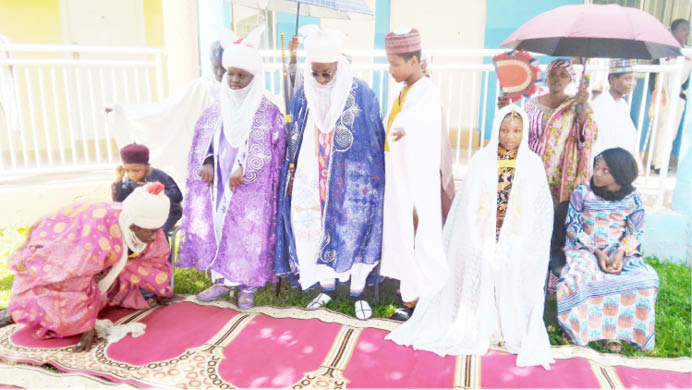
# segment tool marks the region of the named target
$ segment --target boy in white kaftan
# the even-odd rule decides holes
[[[385,122],[387,134],[385,142],[385,191],[381,275],[400,280],[400,292],[403,305],[392,318],[403,321],[409,318],[419,296],[431,294],[442,286],[444,273],[431,272],[445,267],[441,236],[442,226],[440,170],[441,132],[441,107],[438,90],[429,78],[424,77],[420,65],[420,36],[417,30],[413,29],[401,34],[390,33],[384,38],[391,72],[396,81],[405,83],[405,87],[396,98]]]

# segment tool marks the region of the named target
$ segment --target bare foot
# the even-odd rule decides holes
[[[90,330],[85,332],[81,334],[80,341],[74,349],[75,353],[76,352],[88,351],[91,347],[96,337],[95,329]]]

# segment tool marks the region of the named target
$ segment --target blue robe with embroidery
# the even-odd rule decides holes
[[[349,271],[355,263],[375,264],[380,261],[381,253],[384,188],[384,140],[385,134],[381,119],[378,101],[374,93],[365,82],[355,78],[343,112],[335,124],[333,139],[333,150],[329,159],[329,184],[322,236],[317,263],[329,266],[339,273]],[[292,186],[309,111],[303,88],[296,92],[289,109],[294,122],[287,129],[287,152],[281,176],[276,237],[275,270],[276,275],[297,277],[300,272],[291,220]]]

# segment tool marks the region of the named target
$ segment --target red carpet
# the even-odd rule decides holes
[[[101,378],[142,387],[176,386],[196,388],[387,388],[691,388],[692,359],[629,359],[614,355],[602,355],[588,349],[570,346],[554,348],[556,362],[548,372],[541,368],[518,368],[514,366],[515,357],[495,350],[482,357],[441,357],[425,351],[416,351],[384,340],[384,336],[398,324],[385,320],[360,321],[324,310],[310,312],[300,309],[255,308],[240,312],[225,301],[206,306],[192,302],[182,302],[135,313],[117,308],[105,311],[102,316],[122,323],[137,321],[147,324],[146,333],[138,338],[127,337],[111,345],[100,339],[89,352],[75,353],[70,350],[79,338],[35,340],[30,329],[15,325],[0,329],[0,359],[40,364],[49,363],[67,372],[95,379]],[[0,384],[22,386],[23,382],[0,379]],[[14,371],[29,370],[29,366],[13,366]]]

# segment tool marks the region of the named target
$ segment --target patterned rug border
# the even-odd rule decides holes
[[[305,320],[316,319],[328,323],[336,323],[362,329],[369,328],[392,331],[401,323],[392,320],[377,318],[364,321],[356,319],[347,315],[324,308],[316,310],[309,310],[299,307],[256,306],[249,309],[240,309],[234,304],[226,300],[207,302],[198,301],[193,295],[188,295],[184,301],[206,306],[212,306],[220,308],[230,308],[239,312],[263,314],[275,318],[292,318]],[[638,369],[650,369],[670,371],[685,373],[692,373],[692,358],[688,357],[670,358],[642,357],[628,357],[620,355],[601,353],[589,348],[575,345],[565,345],[561,346],[551,346],[554,359],[562,360],[576,358],[584,358],[608,367],[621,366]],[[490,347],[496,351],[506,352],[504,348]]]
[[[69,387],[88,388],[106,388],[104,387],[119,389],[136,389],[137,387],[130,384],[122,382],[118,383],[108,381],[99,377],[82,373],[60,373],[52,372],[40,367],[24,365],[9,365],[0,363],[0,384],[15,386],[26,388],[65,388]]]

